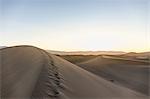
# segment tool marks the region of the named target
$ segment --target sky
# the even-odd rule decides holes
[[[67,51],[112,51],[139,52],[150,51],[150,20],[149,22],[150,14],[150,0],[0,0],[0,46],[28,45],[31,45],[46,49],[54,50]]]

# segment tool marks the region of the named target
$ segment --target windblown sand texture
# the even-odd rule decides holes
[[[29,46],[16,46],[14,47],[4,48],[0,50],[1,63],[0,64],[0,87],[1,89],[0,94],[2,99],[148,99],[148,97],[147,96],[143,94],[121,86],[114,84],[83,69],[65,60],[53,55],[49,54],[43,50],[35,47]]]

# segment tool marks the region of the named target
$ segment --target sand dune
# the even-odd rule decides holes
[[[82,62],[87,61],[94,58],[99,57],[96,55],[56,55],[74,64],[76,64]]]
[[[95,58],[88,61],[82,62],[83,63],[78,63],[78,65],[87,70],[90,71],[95,74],[99,75],[99,76],[111,81],[114,83],[117,83],[124,86],[129,88],[147,95],[149,95],[149,87],[150,89],[149,81],[149,77],[150,67],[148,62],[139,61],[123,59],[121,58],[102,56]]]
[[[150,62],[150,52],[145,52],[139,53],[132,52],[124,54],[120,55],[117,55],[117,57],[130,59],[135,60],[141,61]]]
[[[17,47],[7,48],[0,51],[1,55],[2,64],[1,62],[2,81],[1,79],[2,87],[2,97],[6,98],[21,99],[21,98],[28,99],[31,97],[40,97],[47,96],[49,95],[53,97],[54,96],[57,94],[57,87],[55,88],[56,85],[54,81],[58,79],[57,78],[54,74],[56,70],[52,64],[52,59],[49,59],[48,55],[41,50],[33,47],[28,46],[25,46],[21,47]],[[54,78],[54,80],[51,80],[50,80],[49,76]],[[51,84],[52,84],[52,86],[46,85],[46,83]]]
[[[118,51],[73,51],[69,52],[63,51],[58,51],[48,50],[46,51],[52,54],[59,55],[104,55],[102,54],[107,55],[119,55],[126,54],[126,52]]]
[[[0,51],[1,60],[0,69],[1,78],[0,79],[0,86],[1,89],[0,94],[2,99],[147,99],[148,97],[143,94],[134,91],[114,84],[103,79],[71,63],[56,56],[46,53],[45,51],[38,48],[33,47],[29,46],[19,46],[17,47],[5,48],[1,50]]]

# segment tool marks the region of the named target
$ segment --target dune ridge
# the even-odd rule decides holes
[[[4,98],[11,97],[17,98],[20,97],[27,98],[32,97],[41,99],[43,97],[48,97],[46,96],[53,97],[57,96],[58,92],[58,88],[59,80],[57,69],[53,62],[52,58],[43,50],[35,47],[29,46],[14,46],[16,47],[11,47],[2,49],[1,52],[2,62],[2,66],[3,66],[1,70],[2,70],[2,97],[6,97]],[[25,83],[26,81],[31,83]],[[19,88],[22,87],[22,89]],[[11,55],[13,56],[8,56]],[[15,68],[17,69],[12,69]],[[40,90],[43,89],[45,90]]]
[[[134,60],[129,60],[121,58],[100,56],[95,58],[94,58],[90,60],[79,63],[77,65],[95,74],[108,80],[113,81],[113,83],[118,83],[124,86],[142,93],[148,95],[149,95],[149,87],[150,89],[149,80],[149,73],[150,71],[149,62]]]
[[[143,94],[134,91],[111,83],[79,67],[59,57],[50,54],[41,49],[35,47],[29,46],[15,46],[17,47],[13,47],[5,48],[0,50],[1,62],[0,66],[1,68],[0,75],[1,73],[1,80],[0,84],[1,86],[1,90],[0,94],[2,99],[101,99],[148,99],[146,98],[148,97]]]

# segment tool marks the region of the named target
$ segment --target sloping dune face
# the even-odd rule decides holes
[[[80,63],[86,61],[90,60],[99,56],[94,55],[61,55],[58,57],[60,57],[74,64]]]
[[[33,47],[29,46],[19,46],[15,47],[7,48],[0,50],[1,61],[0,68],[0,87],[1,89],[0,94],[2,99],[144,99],[148,98],[144,95],[136,92],[129,89],[118,86],[107,81],[91,73],[76,66],[60,58],[46,53],[45,51],[38,48]]]
[[[100,57],[99,57],[92,59],[91,60],[80,63],[78,65],[89,71],[90,71],[95,74],[99,75],[99,76],[111,81],[114,83],[118,83],[124,86],[142,93],[148,95],[149,95],[149,90],[150,86],[149,83],[150,67],[148,62],[135,61],[117,58],[113,57],[108,57],[102,56]]]
[[[56,63],[54,64],[57,66],[59,66],[59,72],[62,79],[62,83],[64,87],[65,90],[62,90],[61,88],[61,93],[68,99],[145,99],[143,98],[148,99],[139,93],[133,91],[129,89],[116,85],[101,78],[73,64],[67,61],[55,56],[53,56],[54,59]]]
[[[54,81],[58,79],[57,74],[57,72],[55,66],[53,66],[52,60],[46,53],[39,49],[34,47],[26,46],[22,46],[24,47],[17,47],[7,48],[0,51],[1,59],[1,91],[2,98],[11,99],[22,99],[38,98],[40,99],[44,97],[53,97],[57,96],[58,93],[57,88],[57,83]]]

